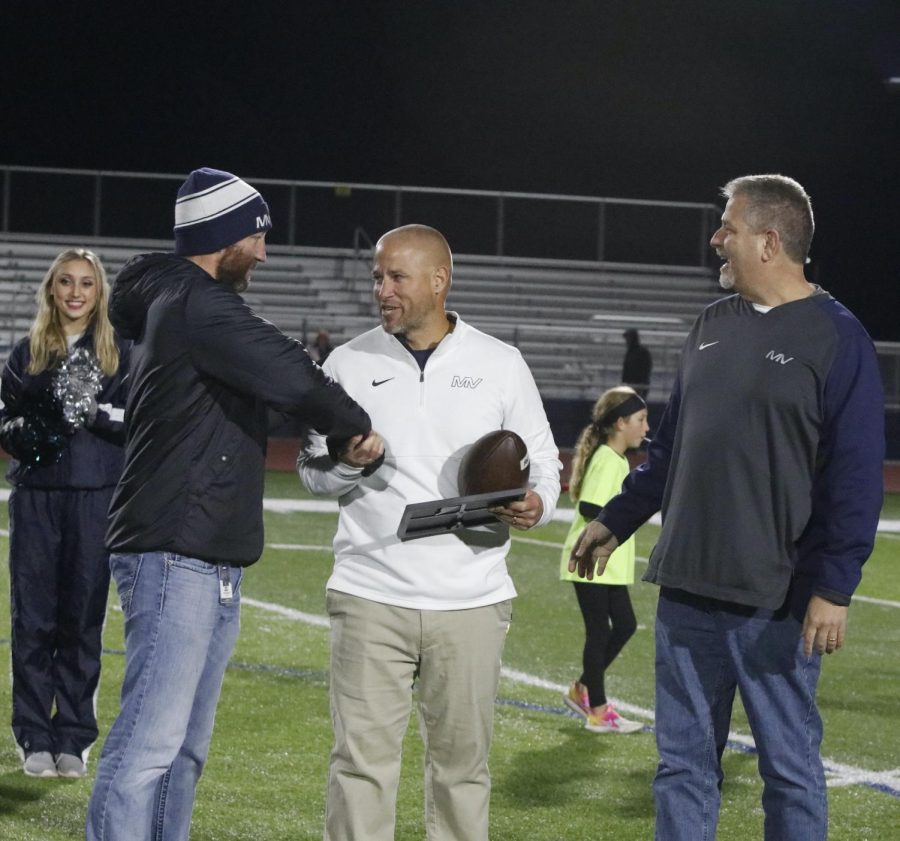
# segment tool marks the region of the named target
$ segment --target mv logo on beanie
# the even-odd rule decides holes
[[[257,190],[233,174],[209,168],[203,168],[193,171],[179,189],[175,206],[175,223],[174,227],[175,253],[181,256],[211,254],[235,243],[248,236],[271,229],[272,223],[268,206]]]

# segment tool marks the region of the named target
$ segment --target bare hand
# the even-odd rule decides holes
[[[352,467],[364,467],[378,459],[384,453],[384,441],[376,431],[372,430],[365,435],[356,435],[351,438],[339,456],[340,461]]]
[[[813,595],[809,602],[801,631],[804,642],[804,653],[809,658],[814,651],[819,654],[830,654],[843,647],[847,623],[848,607],[833,604],[820,596]]]
[[[588,523],[576,542],[569,559],[568,568],[570,573],[577,572],[580,578],[593,579],[596,564],[596,573],[598,577],[604,572],[610,556],[619,545],[618,540],[609,529],[598,521],[594,520]]]
[[[526,530],[531,528],[539,522],[543,513],[543,504],[541,498],[534,491],[529,489],[522,500],[513,501],[507,506],[495,506],[488,510],[509,526],[521,530]]]

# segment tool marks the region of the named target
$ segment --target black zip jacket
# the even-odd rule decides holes
[[[313,362],[302,345],[253,313],[240,296],[189,260],[169,254],[153,253],[134,257],[118,274],[111,297],[110,318],[117,331],[134,342],[126,420],[127,435],[124,472],[111,502],[107,547],[114,552],[170,551],[209,562],[245,566],[257,561],[263,549],[262,503],[267,432],[267,406],[299,418],[304,423],[340,441],[371,430],[368,414]]]
[[[15,345],[3,370],[0,392],[0,444],[12,457],[7,474],[8,481],[15,486],[49,489],[95,489],[114,486],[119,478],[123,462],[124,424],[122,418],[128,382],[130,343],[116,337],[120,360],[118,371],[112,377],[102,376],[96,400],[98,408],[94,417],[78,430],[52,433],[65,428],[60,407],[52,402],[53,382],[56,366],[35,375],[26,372],[30,361],[30,340],[26,336]],[[47,428],[60,444],[58,456],[54,455],[32,465],[23,447],[22,419],[37,414],[44,415]],[[88,330],[78,341],[74,347],[93,349],[93,335]]]

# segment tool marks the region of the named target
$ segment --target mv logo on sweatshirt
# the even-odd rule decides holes
[[[463,377],[453,375],[451,382],[451,388],[464,388],[475,389],[483,380],[483,378]]]
[[[794,357],[787,357],[782,353],[777,353],[773,350],[770,350],[766,355],[766,359],[785,365],[794,359]]]

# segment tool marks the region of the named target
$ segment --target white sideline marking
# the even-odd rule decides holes
[[[278,550],[299,551],[324,551],[331,552],[333,547],[329,545],[288,544],[280,543],[271,543],[266,544],[267,548]]]
[[[332,551],[332,546],[322,545],[290,544],[272,543],[267,544],[267,548],[290,551]],[[857,594],[853,596],[853,600],[896,609],[900,609],[900,602],[865,596]],[[564,544],[556,542],[516,536],[512,536],[513,542],[544,546],[555,549],[561,549]],[[649,559],[643,556],[636,556],[635,561],[646,565]]]
[[[900,602],[860,595],[853,595],[853,601],[859,601],[891,608],[900,609]],[[513,536],[513,542],[519,542],[534,545],[543,545],[549,548],[562,549],[563,544],[551,541],[545,541],[538,539]],[[635,562],[646,564],[649,560],[647,557],[636,555]]]
[[[337,501],[328,499],[318,500],[264,498],[263,503],[264,510],[280,513],[305,512],[330,513],[336,513],[340,510]]]
[[[895,796],[900,796],[900,768],[882,772],[871,771],[832,761],[823,757],[828,785],[832,787],[862,784],[882,787]],[[331,624],[326,616],[305,613],[288,607],[241,596],[242,604],[277,614],[291,620],[325,628]],[[528,686],[563,693],[569,687],[507,667],[501,667],[501,674],[505,679]],[[630,703],[611,698],[617,707],[630,715],[642,718],[652,724],[656,720],[653,711]],[[755,743],[751,736],[730,732],[729,740],[755,751]]]
[[[301,611],[274,603],[270,603],[246,597],[241,595],[241,605],[247,605],[271,612],[292,620],[302,622],[319,627],[330,628],[330,623],[328,617],[324,616],[306,613]]]
[[[329,501],[281,500],[266,500],[273,505],[266,508],[281,513],[304,511],[331,512],[337,512],[337,504]],[[269,543],[267,547],[274,550],[295,551],[331,551],[332,547],[325,545],[295,544]],[[900,609],[900,602],[865,596],[856,594],[853,600],[896,609]],[[513,536],[512,541],[532,545],[548,546],[548,548],[561,549],[564,544],[556,542],[524,537]],[[636,561],[640,563],[648,563],[648,558],[641,556],[636,556]],[[0,536],[9,538],[9,531],[0,528]],[[900,526],[900,521],[886,521],[896,523]],[[2,498],[2,490],[0,490],[0,498]],[[308,505],[316,507],[303,507]]]
[[[309,500],[264,498],[263,505],[265,510],[280,513],[303,512],[336,513],[340,510],[336,500]],[[900,520],[890,519],[880,519],[877,530],[881,533],[900,533]],[[575,508],[557,508],[554,512],[552,520],[558,522],[570,522],[574,520]],[[657,512],[647,522],[657,526],[661,526],[661,517]],[[5,492],[0,489],[0,499],[8,497],[9,490],[5,490],[6,496],[1,495]]]
[[[328,499],[320,500],[310,500],[266,498],[262,501],[264,510],[279,513],[307,512],[322,513],[336,513],[340,510],[337,501]],[[575,508],[556,508],[551,520],[558,522],[570,522],[574,520]],[[900,533],[900,520],[888,519],[881,519],[878,525],[878,531],[884,533]],[[661,526],[661,517],[657,512],[647,522],[657,526]],[[7,500],[11,490],[7,488],[1,488],[0,493],[0,500]]]
[[[824,759],[829,787],[863,784],[883,787],[895,795],[900,795],[900,768],[882,772],[870,771]],[[300,512],[335,513],[339,510],[337,502],[332,500],[266,499],[262,502],[265,510],[281,513]],[[280,615],[286,618],[319,627],[328,628],[330,624],[327,617],[303,612],[281,605],[261,601],[243,596],[243,604]],[[502,676],[517,683],[564,693],[568,687],[503,666],[501,672]],[[612,699],[620,709],[631,715],[654,721],[653,711],[622,701]],[[271,549],[300,551],[331,551],[331,546],[296,544],[268,544]],[[894,608],[900,608],[900,602],[857,595],[853,600]],[[536,545],[545,545],[551,548],[561,548],[562,544],[538,539],[513,536],[513,541]],[[900,520],[879,520],[878,531],[900,533]],[[728,740],[756,750],[752,737],[732,732]],[[575,509],[556,509],[553,520],[563,522],[573,522]],[[8,500],[10,489],[0,487],[0,500]],[[649,522],[660,526],[661,521],[657,513]],[[8,530],[0,529],[0,536],[9,537]],[[646,562],[646,558],[639,556],[635,560]],[[895,536],[885,533],[886,538]]]
[[[859,595],[853,595],[853,601],[859,601],[894,608],[900,608],[900,602]]]

